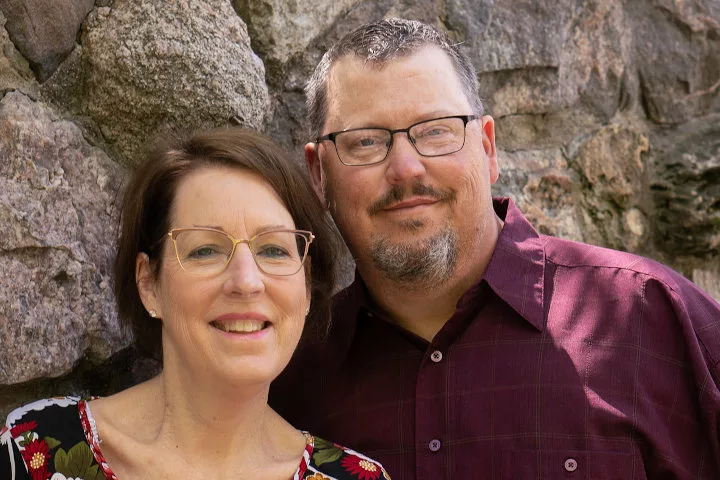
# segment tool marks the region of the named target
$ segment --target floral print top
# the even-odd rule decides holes
[[[86,400],[75,397],[58,397],[34,402],[11,412],[0,434],[0,480],[117,480],[116,476],[104,458],[99,447],[100,442],[92,415]],[[303,432],[307,440],[306,447],[292,480],[391,480],[381,464],[359,453]]]

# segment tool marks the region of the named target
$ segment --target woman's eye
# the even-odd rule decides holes
[[[261,247],[256,254],[268,258],[279,258],[286,257],[290,255],[287,249],[280,246],[274,245],[266,245]]]
[[[219,249],[217,247],[209,246],[199,247],[194,249],[188,254],[188,258],[196,259],[200,259],[207,258],[220,253]]]

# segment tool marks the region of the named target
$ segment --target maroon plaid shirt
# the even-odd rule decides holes
[[[539,235],[509,199],[495,199],[495,210],[506,221],[491,261],[480,281],[459,300],[456,312],[430,344],[397,327],[375,310],[360,280],[337,296],[333,331],[321,348],[309,347],[299,352],[286,372],[273,386],[271,405],[296,426],[357,449],[382,462],[394,480],[427,479],[649,479],[667,478],[720,479],[720,306],[702,291],[669,268],[633,255]]]

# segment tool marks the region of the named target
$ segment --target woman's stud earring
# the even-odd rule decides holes
[[[149,315],[153,318],[157,318],[157,313],[156,311],[151,309],[150,311],[149,309]]]

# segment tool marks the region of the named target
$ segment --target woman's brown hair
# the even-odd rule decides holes
[[[186,135],[175,135],[151,149],[133,175],[126,189],[123,203],[117,254],[114,267],[115,295],[119,316],[122,323],[132,328],[136,345],[141,351],[157,359],[161,359],[161,320],[151,318],[141,302],[136,283],[136,259],[139,253],[147,253],[155,276],[160,272],[163,249],[167,248],[167,235],[175,193],[181,180],[197,169],[204,167],[234,168],[253,172],[263,178],[276,192],[291,215],[298,229],[313,231],[315,238],[309,249],[311,304],[306,323],[306,331],[321,332],[329,328],[331,298],[335,282],[335,263],[339,246],[339,237],[299,165],[291,159],[290,155],[269,138],[254,131],[237,127],[230,127],[202,131]]]

